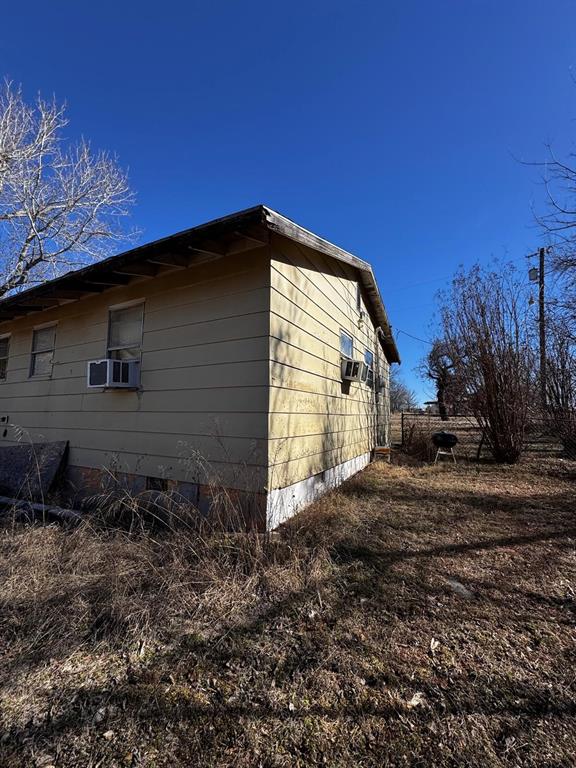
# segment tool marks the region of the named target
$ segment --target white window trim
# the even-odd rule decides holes
[[[39,353],[34,351],[34,333],[37,331],[52,327],[57,328],[58,324],[58,321],[52,321],[41,324],[34,325],[32,329],[32,334],[30,356],[30,362],[28,378],[41,379],[48,379],[52,377],[54,362],[54,357],[56,350],[56,333],[54,336],[54,345],[52,349],[53,356],[52,360],[50,373],[38,374],[34,373],[33,370],[34,356]]]

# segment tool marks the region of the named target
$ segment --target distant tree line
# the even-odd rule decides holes
[[[397,368],[391,366],[390,373],[390,407],[392,412],[397,412],[415,410],[418,406],[418,401],[415,392],[408,387],[402,379]]]

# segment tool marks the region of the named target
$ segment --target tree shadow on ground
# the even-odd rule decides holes
[[[421,765],[544,765],[543,755],[551,755],[548,764],[567,765],[575,745],[576,693],[570,667],[573,662],[574,596],[574,518],[567,513],[570,491],[507,499],[494,492],[487,495],[497,511],[488,513],[475,494],[458,493],[455,503],[463,512],[459,525],[437,530],[437,519],[451,512],[438,509],[434,488],[427,491],[418,475],[413,482],[369,478],[371,492],[361,495],[361,504],[373,501],[363,518],[367,528],[353,529],[327,541],[333,561],[332,572],[282,596],[263,592],[259,609],[240,621],[226,622],[208,636],[201,633],[176,637],[168,648],[159,646],[141,659],[129,653],[105,679],[62,680],[55,696],[45,695],[46,707],[21,726],[9,726],[1,748],[6,766],[33,765],[34,755],[53,754],[56,765],[266,765]],[[17,665],[5,681],[14,688],[46,666],[51,644],[47,637],[46,656]],[[323,521],[316,519],[314,532],[306,519],[286,536],[310,536],[313,548],[323,536]],[[380,509],[387,491],[398,508],[391,522]],[[351,501],[358,484],[341,492],[342,504]],[[418,530],[412,519],[420,515],[429,527]],[[35,607],[24,602],[12,610],[31,611]],[[68,658],[83,648],[68,648]]]

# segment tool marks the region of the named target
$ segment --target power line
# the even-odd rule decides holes
[[[403,329],[397,329],[396,334],[396,339],[402,334],[414,340],[433,346],[435,342],[425,339],[419,337],[402,330]],[[541,256],[542,249],[540,249],[534,253],[533,253],[512,259],[506,260],[510,263],[514,263],[537,256]],[[446,280],[450,278],[438,278],[432,280],[414,284],[406,287],[415,287],[440,280]],[[503,279],[506,275],[502,275],[500,279]]]
[[[420,338],[411,334],[400,329],[398,329],[396,333],[397,337],[401,334],[402,334],[420,342],[428,344],[432,346],[434,345],[434,342]]]

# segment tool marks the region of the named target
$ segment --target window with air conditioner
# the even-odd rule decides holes
[[[142,350],[143,322],[143,314],[144,306],[141,302],[109,308],[108,340],[105,359],[88,361],[87,384],[89,388],[120,389],[137,389],[140,384],[140,366]]]
[[[140,303],[132,305],[111,308],[109,312],[109,323],[107,357],[113,360],[140,360],[142,348],[143,320],[144,303]]]

